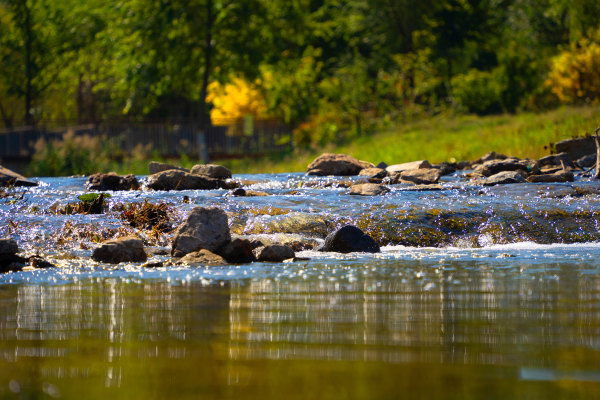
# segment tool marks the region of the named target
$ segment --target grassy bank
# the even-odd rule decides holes
[[[279,155],[253,160],[231,160],[219,162],[230,167],[234,173],[289,172],[305,171],[307,166],[315,157],[323,152],[347,153],[359,159],[376,163],[383,161],[389,164],[405,162],[421,159],[427,159],[433,163],[451,160],[473,160],[492,150],[511,156],[537,158],[549,154],[549,150],[544,146],[563,139],[593,133],[596,126],[600,126],[600,106],[565,107],[544,113],[523,113],[516,115],[507,115],[480,117],[475,116],[435,117],[402,125],[390,130],[358,138],[351,142],[338,146],[332,145],[317,151],[303,151],[285,155]]]

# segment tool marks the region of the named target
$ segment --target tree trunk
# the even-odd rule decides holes
[[[207,90],[209,82],[212,59],[212,33],[214,20],[213,9],[213,0],[207,0],[207,9],[205,43],[205,52],[204,67],[202,85],[200,96],[199,128],[203,130],[210,125],[210,117],[208,113],[208,108],[206,102],[207,94]]]

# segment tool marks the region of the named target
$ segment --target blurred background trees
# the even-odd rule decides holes
[[[110,2],[99,0],[0,0],[0,126],[88,123],[119,120],[144,122],[157,121],[178,122],[195,121],[201,126],[220,119],[243,118],[245,114],[282,119],[294,129],[296,144],[310,146],[362,135],[385,126],[435,114],[460,112],[482,114],[544,109],[562,104],[597,102],[600,98],[600,5],[597,0],[171,0],[121,0]]]

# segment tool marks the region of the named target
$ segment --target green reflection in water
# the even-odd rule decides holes
[[[501,399],[524,398],[600,398],[600,279],[597,273],[585,276],[572,264],[553,270],[551,276],[543,268],[523,275],[518,267],[507,270],[476,268],[464,262],[437,268],[414,264],[399,266],[383,262],[375,270],[384,272],[369,275],[358,270],[354,279],[260,279],[204,284],[197,282],[174,285],[161,280],[131,281],[116,279],[94,279],[62,285],[0,285],[0,398],[145,398],[296,398],[300,399],[389,398]]]

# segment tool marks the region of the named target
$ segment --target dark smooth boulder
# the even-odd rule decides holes
[[[255,257],[253,251],[254,248],[252,243],[249,240],[245,239],[236,238],[219,249],[217,253],[230,263],[249,263],[255,261]]]
[[[150,189],[159,190],[205,190],[216,189],[222,186],[219,180],[189,173],[184,171],[176,170],[168,170],[149,176],[148,179],[147,184]]]
[[[432,167],[439,170],[440,171],[440,175],[443,176],[448,175],[454,173],[458,169],[458,165],[455,163],[445,162],[441,162],[443,163],[433,165]]]
[[[325,176],[335,175],[333,176],[351,176],[359,174],[360,171],[366,168],[372,168],[374,164],[358,160],[346,154],[342,154],[324,153],[313,161],[307,168],[307,173],[310,175]]]
[[[11,170],[0,165],[0,187],[5,186],[11,187],[16,186],[14,187],[21,186],[30,187],[39,185],[35,182],[29,180],[23,176]]]
[[[116,264],[122,262],[142,262],[147,260],[147,256],[144,249],[142,240],[135,237],[125,237],[106,241],[92,252],[92,259],[98,262],[102,262]]]
[[[290,247],[283,245],[276,245],[270,245],[258,248],[254,251],[256,259],[259,261],[268,262],[281,262],[288,259],[292,259],[295,257],[295,253]]]
[[[587,155],[596,153],[596,147],[595,143],[594,138],[590,136],[591,137],[574,138],[561,141],[556,143],[552,146],[556,153],[560,153],[564,152],[568,154],[572,160],[576,160],[581,158]]]
[[[522,183],[526,182],[525,178],[517,171],[503,171],[498,173],[491,176],[484,180],[483,185],[486,186],[491,186],[503,184],[507,184]]]
[[[383,185],[372,183],[365,183],[361,184],[357,184],[350,187],[349,195],[373,196],[382,195],[388,193],[390,189]]]
[[[139,190],[140,186],[139,182],[134,175],[129,175],[121,176],[113,172],[108,173],[99,173],[91,175],[88,179],[86,186],[86,190],[111,191]]]
[[[376,253],[380,251],[380,247],[375,241],[375,240],[353,225],[347,225],[332,233],[326,237],[324,245],[319,251],[337,252],[341,253],[360,252]]]
[[[19,271],[26,265],[27,259],[23,257],[17,255],[19,249],[18,245],[16,241],[12,239],[0,239],[0,272]]]
[[[225,244],[231,241],[231,238],[227,214],[222,209],[216,208],[195,207],[192,210],[185,223],[179,227],[175,233],[172,246],[171,255],[175,257],[181,257],[189,253],[202,249],[206,249],[214,253]]]
[[[190,172],[195,175],[205,176],[216,179],[228,179],[232,178],[231,170],[223,166],[214,164],[198,164],[193,166]]]
[[[19,253],[19,248],[17,242],[13,239],[5,238],[7,239],[0,239],[0,255],[15,254]]]

